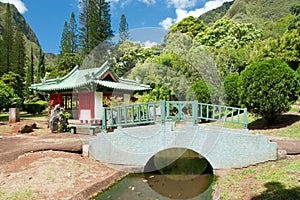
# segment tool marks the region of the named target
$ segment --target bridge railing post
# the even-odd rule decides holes
[[[164,125],[165,125],[165,124],[166,118],[165,120],[166,116],[166,102],[165,101],[161,101],[160,105],[161,109],[161,124]]]
[[[107,118],[106,109],[104,106],[102,109],[102,131],[106,132],[107,128]]]
[[[244,128],[247,129],[248,127],[247,128],[248,124],[247,125],[248,120],[247,109],[246,107],[244,110]]]
[[[192,104],[192,111],[193,123],[195,126],[198,125],[198,102],[196,101],[195,100]]]

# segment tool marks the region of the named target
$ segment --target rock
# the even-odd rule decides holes
[[[277,153],[277,159],[280,160],[286,159],[287,153],[287,151],[285,150],[278,150]]]
[[[32,129],[37,129],[37,125],[38,124],[34,123],[31,125]]]
[[[33,131],[33,130],[32,126],[27,125],[23,125],[20,129],[19,132],[22,133],[29,133]]]

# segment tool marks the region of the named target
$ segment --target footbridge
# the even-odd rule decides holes
[[[91,157],[104,163],[119,165],[123,165],[140,166],[141,171],[145,171],[147,164],[158,153],[165,150],[177,148],[188,149],[196,152],[207,160],[214,169],[218,169],[239,168],[270,160],[276,160],[277,154],[277,144],[269,141],[265,136],[251,133],[247,128],[247,109],[216,105],[200,103],[194,101],[186,101],[182,102],[172,101],[156,102],[110,107],[103,109],[102,122],[102,132],[96,135],[98,136],[90,140],[89,153]],[[241,129],[224,128],[227,123],[240,125]],[[109,133],[107,129],[114,129]]]

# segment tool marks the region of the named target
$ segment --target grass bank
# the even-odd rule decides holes
[[[299,183],[300,179],[300,155],[295,156],[289,156],[288,159],[260,164],[256,166],[252,166],[244,169],[233,169],[225,176],[218,179],[216,187],[219,187],[220,191],[220,199],[225,200],[237,200],[246,199],[257,200],[261,199],[266,200],[293,200],[300,199],[300,187]]]

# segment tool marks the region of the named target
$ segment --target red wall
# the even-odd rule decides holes
[[[62,101],[62,94],[50,94],[50,110],[54,108],[56,106],[54,105],[60,104],[61,106],[63,102]]]
[[[95,96],[94,92],[82,92],[80,93],[79,94],[79,102],[78,117],[80,120],[80,110],[91,110],[91,116],[90,116],[92,120],[94,117],[94,113],[95,107],[94,109],[95,101]]]

